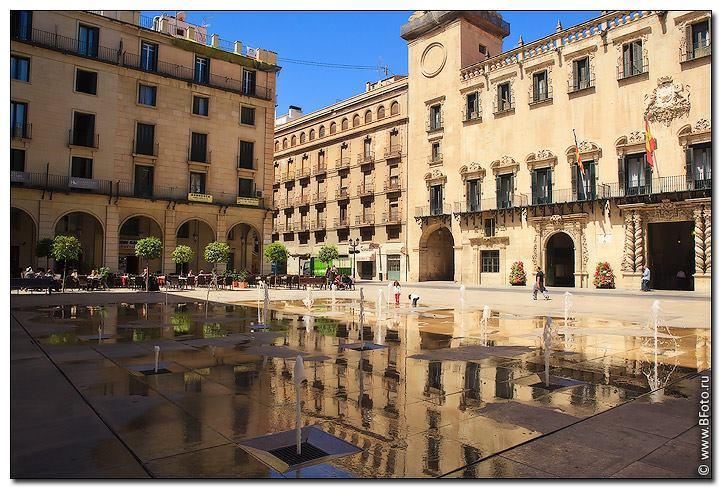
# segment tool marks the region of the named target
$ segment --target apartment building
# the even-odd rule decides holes
[[[36,240],[62,234],[75,234],[82,242],[82,256],[77,266],[82,272],[105,265],[114,271],[137,273],[143,269],[133,252],[137,239],[157,235],[164,243],[163,257],[151,264],[151,271],[176,271],[170,255],[177,244],[188,244],[196,251],[193,270],[211,268],[203,259],[203,247],[212,240],[228,241],[234,253],[229,266],[261,271],[263,243],[271,240],[270,199],[273,177],[273,134],[276,73],[280,70],[275,53],[210,36],[204,27],[187,22],[183,14],[146,18],[136,11],[12,11],[11,18],[11,266],[13,275],[26,266],[46,265],[33,256]]]
[[[291,107],[289,113],[277,119],[274,146],[273,202],[275,207],[271,239],[285,243],[291,255],[285,269],[289,273],[322,273],[326,266],[314,259],[323,244],[337,245],[341,258],[338,265],[349,274],[354,267],[357,278],[408,279],[405,202],[406,198],[407,79],[401,76],[393,76],[374,83],[368,83],[363,93],[304,116],[298,107]],[[358,251],[355,256],[349,255],[349,249]]]
[[[516,47],[502,53],[502,43],[510,28],[498,13],[484,11],[418,11],[400,29],[408,45],[408,188],[407,215],[411,281],[445,280],[492,286],[508,286],[511,264],[522,260],[531,284],[536,266],[544,271],[550,286],[592,287],[597,263],[609,262],[619,287],[638,289],[645,264],[649,266],[653,289],[711,290],[711,20],[709,11],[613,11],[574,27],[550,26],[550,36],[529,43],[520,38]],[[653,161],[647,162],[646,136],[649,132],[657,141]]]

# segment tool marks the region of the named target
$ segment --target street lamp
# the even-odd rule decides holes
[[[358,251],[357,248],[359,245],[359,238],[354,239],[356,240],[350,239],[349,240],[349,253],[352,254],[352,279],[355,283],[355,255],[359,253],[359,249]]]

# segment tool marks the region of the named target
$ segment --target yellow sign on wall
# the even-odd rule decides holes
[[[197,202],[212,203],[213,201],[213,197],[212,195],[196,193],[189,193],[188,196],[188,200],[191,201]]]
[[[237,202],[236,200],[237,205],[258,206],[260,205],[260,200],[259,198],[247,197],[237,197]]]

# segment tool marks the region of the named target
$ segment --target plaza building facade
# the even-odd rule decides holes
[[[103,266],[119,272],[139,273],[143,266],[134,255],[135,242],[143,237],[158,236],[164,243],[162,259],[150,263],[151,271],[172,272],[178,270],[170,255],[177,244],[189,244],[196,253],[189,267],[196,271],[212,267],[202,259],[205,245],[214,240],[229,242],[233,254],[228,266],[260,273],[263,266],[262,246],[270,240],[270,197],[273,178],[273,131],[277,54],[223,40],[186,21],[184,14],[147,18],[134,11],[12,11],[11,20],[11,269],[14,277],[26,266],[45,267],[45,260],[33,256],[37,240],[70,233],[81,239],[82,255],[76,266],[82,273]]]
[[[351,273],[354,266],[357,278],[370,279],[407,280],[409,268],[406,237],[407,222],[405,208],[407,197],[406,146],[407,130],[407,77],[393,76],[374,83],[368,83],[363,93],[304,116],[297,107],[291,107],[288,114],[277,119],[274,147],[274,168],[273,201],[275,207],[272,240],[284,243],[291,254],[284,270],[289,274],[309,273],[322,274],[326,265],[315,259],[324,244],[336,245],[342,258],[336,264],[345,273]],[[349,255],[350,241],[354,243],[355,254]]]
[[[616,276],[616,287],[638,289],[644,266],[649,265],[653,289],[711,290],[711,23],[709,11],[615,11],[570,28],[550,26],[551,35],[529,43],[520,38],[517,47],[502,53],[502,42],[510,27],[496,12],[417,11],[400,30],[408,45],[408,195],[406,213],[411,281],[445,280],[496,287],[508,285],[512,263],[522,261],[531,285],[537,265],[545,272],[549,286],[592,287],[597,263],[608,262]],[[647,162],[645,118],[657,145],[652,166]]]

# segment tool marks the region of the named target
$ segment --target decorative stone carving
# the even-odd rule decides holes
[[[515,161],[512,157],[506,155],[498,160],[493,161],[490,165],[490,167],[493,171],[495,175],[500,173],[509,172],[514,172],[518,171],[519,167],[519,163]]]
[[[634,271],[640,271],[643,265],[644,260],[643,245],[643,235],[642,230],[641,217],[638,211],[634,211],[633,217],[634,223]]]
[[[706,252],[705,244],[706,238],[703,208],[695,208],[693,212],[694,216],[694,238],[695,260],[695,273],[705,273],[705,250]]]
[[[421,59],[421,68],[422,74],[428,78],[431,78],[440,73],[444,66],[446,61],[447,55],[446,49],[444,45],[438,42],[433,42],[428,45],[422,54]]]
[[[575,273],[584,272],[586,269],[588,258],[588,253],[586,239],[584,231],[586,227],[587,214],[579,214],[571,216],[563,216],[555,214],[547,218],[535,218],[529,222],[534,226],[536,233],[532,257],[532,261],[533,267],[540,266],[539,246],[543,245],[551,235],[559,232],[563,232],[569,235],[573,242],[576,253],[575,260]]]
[[[483,179],[486,173],[486,169],[478,162],[473,162],[468,165],[462,166],[459,171],[463,181],[474,177],[479,177]]]
[[[691,107],[690,100],[689,86],[684,84],[674,84],[671,76],[666,76],[658,79],[658,84],[651,94],[645,96],[645,102],[647,106],[645,110],[645,115],[650,122],[660,122],[669,127],[673,119],[688,115]]]
[[[696,122],[693,128],[694,133],[711,131],[711,123],[708,119],[702,118]]]
[[[704,211],[704,224],[705,246],[705,261],[704,272],[710,274],[711,274],[712,260],[712,223],[711,206],[705,206]]]
[[[633,216],[630,212],[625,215],[625,237],[622,262],[622,271],[633,272],[634,254],[634,249],[633,245],[634,237],[634,225]]]
[[[638,144],[642,142],[644,142],[644,135],[645,134],[640,131],[632,131],[627,138],[627,144]]]
[[[445,184],[447,179],[446,175],[444,175],[439,169],[435,169],[426,173],[424,176],[424,180],[426,181],[427,185],[438,184],[438,183]]]
[[[526,159],[527,166],[529,171],[533,171],[535,168],[547,166],[555,166],[557,162],[557,156],[548,149],[542,149],[535,153],[529,154]]]
[[[473,237],[469,239],[470,245],[474,246],[497,247],[509,246],[509,236],[494,236],[492,237]]]

